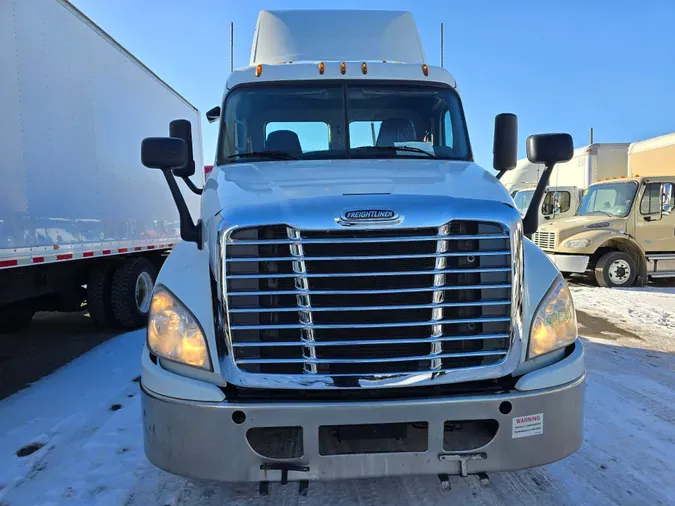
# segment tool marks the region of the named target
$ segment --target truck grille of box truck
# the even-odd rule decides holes
[[[543,249],[548,250],[552,250],[556,248],[557,242],[557,236],[556,232],[537,231],[533,236],[533,242],[538,246]]]
[[[250,373],[327,375],[334,379],[444,371],[498,364],[506,359],[510,340],[511,288],[512,262],[509,230],[500,224],[474,221],[454,221],[437,228],[319,231],[300,230],[282,225],[237,229],[227,237],[225,257],[227,319],[230,344],[235,364],[243,371]]]

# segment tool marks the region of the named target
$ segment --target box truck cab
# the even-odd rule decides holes
[[[601,286],[610,287],[632,286],[636,281],[643,283],[649,278],[660,279],[675,277],[675,213],[673,215],[675,175],[669,176],[639,177],[608,180],[591,186],[588,190],[575,217],[543,225],[534,235],[534,242],[547,252],[559,269],[565,273],[583,273],[590,271]]]
[[[269,481],[300,481],[300,491],[307,491],[307,481],[434,473],[447,485],[449,476],[519,469],[554,462],[576,451],[583,439],[584,360],[571,295],[561,275],[540,249],[523,236],[533,232],[532,216],[522,221],[507,190],[493,175],[475,164],[456,82],[448,71],[427,64],[412,14],[393,11],[297,11],[261,11],[249,66],[229,75],[222,104],[206,114],[221,125],[215,163],[203,189],[201,211],[196,223],[183,204],[175,180],[189,160],[189,138],[147,138],[142,145],[143,164],[162,170],[181,212],[182,238],[157,276],[142,363],[142,395],[145,450],[150,461],[171,473],[203,479],[259,482],[263,493]],[[540,204],[546,181],[555,163],[572,157],[572,138],[565,133],[529,137],[527,144],[529,159],[546,166],[535,201]],[[505,113],[495,120],[494,166],[501,175],[516,166],[516,117]]]

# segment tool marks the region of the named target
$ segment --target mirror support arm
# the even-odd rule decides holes
[[[202,249],[201,226],[201,221],[195,226],[184,198],[179,188],[171,169],[167,168],[162,170],[179,213],[180,221],[180,234],[182,239],[188,242],[195,242],[200,250]]]
[[[523,229],[524,235],[531,240],[533,234],[537,231],[538,225],[538,216],[543,197],[551,174],[555,164],[551,163],[552,164],[547,164],[540,179],[539,180],[531,201],[524,218],[523,219]]]
[[[499,180],[507,171],[505,170],[500,170],[495,177]]]
[[[194,193],[198,195],[202,195],[202,189],[198,187],[187,177],[182,177],[183,180],[189,189]]]

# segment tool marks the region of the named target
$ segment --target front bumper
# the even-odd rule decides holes
[[[151,392],[143,384],[142,395],[145,451],[149,460],[158,467],[174,474],[193,478],[232,482],[281,481],[281,470],[271,470],[263,465],[281,462],[255,453],[247,439],[247,433],[251,428],[280,427],[302,427],[302,456],[280,461],[301,466],[304,470],[288,472],[288,480],[342,479],[423,474],[459,474],[523,469],[555,462],[575,452],[582,444],[585,374],[582,370],[580,377],[563,385],[524,392],[513,391],[507,394],[372,402],[294,402],[242,403],[190,401],[172,398]],[[320,426],[428,421],[427,451],[388,453],[365,453],[342,455],[320,455],[319,428]],[[495,420],[499,425],[492,440],[478,448],[465,451],[445,451],[443,447],[445,421]],[[535,429],[523,437],[523,416],[535,421]],[[503,415],[505,403],[510,403],[511,411]],[[552,375],[559,374],[553,365]]]
[[[561,272],[584,273],[587,269],[590,257],[586,255],[563,255],[551,253],[546,253],[548,257],[556,266]]]

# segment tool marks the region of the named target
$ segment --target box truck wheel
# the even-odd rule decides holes
[[[0,334],[18,331],[29,326],[35,314],[34,310],[27,308],[18,308],[20,309],[4,310],[0,310]]]
[[[146,325],[147,321],[156,273],[154,266],[148,259],[141,257],[131,257],[118,267],[113,276],[111,303],[113,314],[118,324],[125,328],[136,328]]]
[[[635,280],[637,273],[637,268],[635,263],[631,256],[626,253],[618,251],[612,251],[602,256],[598,261],[595,268],[595,277],[599,285],[603,287],[623,287],[632,286]]]
[[[114,325],[116,321],[113,313],[111,300],[113,276],[115,272],[115,265],[111,263],[105,263],[100,265],[91,272],[87,284],[87,305],[90,317],[94,324],[101,327],[110,327]]]

